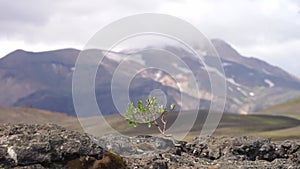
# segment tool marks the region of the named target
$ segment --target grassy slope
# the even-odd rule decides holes
[[[251,135],[263,137],[270,137],[274,139],[280,140],[289,138],[300,139],[300,133],[298,132],[300,128],[300,121],[294,118],[282,116],[265,114],[251,115],[224,114],[214,135],[217,136],[224,136],[222,135],[236,136]],[[75,130],[82,131],[80,124],[76,118],[64,114],[42,110],[23,107],[18,108],[0,108],[0,123],[55,123],[70,129]],[[131,128],[123,118],[123,117],[119,115],[105,116],[105,122],[107,122],[117,130],[122,133],[131,135],[148,134],[156,134],[158,133],[155,127],[153,127],[149,130],[146,125],[140,125],[136,128]],[[102,135],[105,133],[109,133],[109,129],[99,117],[82,118],[81,121],[84,124],[86,131],[95,135]],[[207,112],[203,111],[200,111],[196,120],[195,124],[190,133],[185,139],[189,140],[199,135],[205,120],[207,116]],[[168,114],[167,120],[169,125],[173,123],[177,116],[178,113]],[[183,112],[187,117],[192,115],[191,112]],[[180,127],[178,127],[178,132],[182,132]]]
[[[300,120],[300,98],[297,98],[284,103],[273,106],[272,106],[257,113],[255,114],[262,115],[271,115],[271,114],[284,117],[288,117]],[[277,139],[294,138],[299,138],[300,132],[300,125],[297,125],[297,126],[289,128],[279,130],[271,131],[267,131],[259,133],[258,136],[262,136],[269,137]]]
[[[233,136],[237,136],[250,135],[262,137],[270,137],[277,140],[288,139],[286,138],[300,139],[300,133],[297,132],[297,130],[300,126],[300,120],[295,119],[290,117],[279,116],[273,115],[247,115],[227,114],[223,114],[222,118],[217,129],[214,134],[216,136],[222,136],[226,135]],[[130,128],[124,119],[120,116],[112,115],[114,116],[107,116],[105,120],[111,124],[115,129],[124,134],[134,135],[145,134],[153,134],[158,133],[155,127],[153,127],[149,130],[146,125],[140,125],[136,128]],[[199,135],[205,120],[207,116],[207,112],[200,112],[194,125],[190,133],[185,139],[189,140]],[[95,135],[101,135],[109,129],[103,125],[99,125],[99,121],[95,118],[90,118],[86,119],[82,119],[84,122],[90,124],[87,129]],[[176,118],[178,114],[174,113],[167,116],[168,124],[172,124]],[[186,116],[190,116],[192,114],[189,112],[184,112]],[[178,128],[178,132],[182,132],[179,126]],[[95,127],[97,123],[99,127]]]
[[[44,110],[26,107],[7,108],[1,107],[0,108],[0,124],[11,123],[17,124],[18,123],[26,123],[31,124],[36,123],[38,124],[53,123],[66,127],[73,130],[82,131],[82,129],[76,117],[74,117],[64,114],[61,113]]]
[[[270,107],[257,113],[258,114],[271,114],[275,115],[286,116],[298,119],[300,120],[300,98],[292,100],[291,100],[287,102],[277,105],[273,106]]]

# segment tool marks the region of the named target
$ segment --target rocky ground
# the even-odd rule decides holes
[[[165,138],[148,136],[129,137],[118,135],[110,135],[99,138],[95,138],[89,135],[67,130],[54,124],[42,125],[28,125],[24,124],[12,125],[8,124],[0,126],[0,168],[62,168],[83,169],[88,168],[92,169],[121,168],[155,168],[159,169],[192,168],[226,169],[231,168],[280,168],[295,169],[300,168],[300,141],[293,141],[275,142],[265,139],[260,139],[252,137],[245,137],[233,138],[229,137],[219,138],[210,138],[205,140],[197,139],[191,142],[176,142],[176,148],[173,141]]]

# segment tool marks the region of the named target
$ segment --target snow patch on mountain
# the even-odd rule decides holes
[[[268,79],[264,79],[264,82],[269,85],[270,88],[274,87],[275,85],[272,81]]]
[[[240,84],[239,84],[232,78],[227,78],[227,81],[235,85],[236,86],[240,86]]]
[[[162,71],[158,71],[155,75],[155,76],[154,80],[157,81],[162,77]]]
[[[223,67],[229,66],[232,66],[232,64],[227,62],[224,62],[222,63]]]
[[[247,92],[246,92],[242,89],[239,87],[236,88],[236,89],[245,96],[248,96]]]

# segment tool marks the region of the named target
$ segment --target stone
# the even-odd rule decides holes
[[[300,151],[299,140],[289,140],[282,142],[273,142],[268,139],[262,139],[254,137],[244,137],[198,138],[190,142],[183,142],[155,136],[144,136],[130,137],[122,135],[109,135],[98,138],[89,135],[71,131],[53,124],[41,125],[34,125],[20,124],[14,125],[9,124],[5,125],[0,125],[0,168],[30,169],[28,168],[41,169],[55,168],[100,169],[130,168],[139,169],[187,169],[208,168],[213,169],[248,168],[259,168],[263,169],[272,168],[279,168],[300,169]]]
[[[125,157],[124,159],[129,168],[153,168],[156,163],[166,162],[168,168],[173,169],[180,168],[184,169],[205,168],[215,168],[219,169],[238,168],[260,168],[264,169],[271,168],[286,168],[297,169],[299,165],[299,142],[290,142],[288,146],[287,143],[272,142],[268,139],[261,139],[254,137],[230,137],[216,138],[212,137],[205,140],[201,139],[197,139],[191,142],[184,144],[180,156],[176,155],[179,148],[175,146],[168,151],[163,152],[161,156],[141,156],[137,159],[135,155]],[[285,149],[279,157],[276,152],[278,147],[285,147]]]
[[[106,135],[99,138],[97,138],[97,144],[109,151],[116,153],[124,157],[133,157],[138,158],[142,156],[142,157],[155,156],[155,154],[160,154],[158,153],[168,151],[174,148],[174,144],[173,141],[168,138],[157,137],[153,136],[143,136],[131,137],[123,135],[113,134],[109,134],[111,135]]]
[[[94,159],[94,162],[99,162],[99,163],[104,164],[108,169],[110,165],[115,168],[117,164],[119,168],[124,168],[125,164],[120,156],[116,155],[108,155],[108,152],[94,142],[94,138],[88,135],[68,130],[62,127],[52,124],[39,125],[37,124],[6,124],[4,125],[0,125],[0,168],[68,168],[67,164],[74,160],[86,158],[89,159]],[[115,163],[102,163],[100,161],[104,159]],[[84,164],[84,159],[79,166]]]

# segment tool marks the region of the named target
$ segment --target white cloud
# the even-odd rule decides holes
[[[54,1],[47,0],[41,1],[36,1],[32,0],[15,2],[12,0],[0,0],[0,46],[1,44],[0,57],[13,50],[20,48],[36,51],[59,48],[70,47],[82,48],[87,41],[93,34],[106,25],[125,16],[139,13],[152,12],[156,12],[168,14],[184,19],[194,25],[210,38],[220,38],[230,43],[240,52],[245,55],[257,57],[284,68],[291,72],[300,76],[300,63],[297,61],[300,54],[299,46],[300,36],[300,3],[296,0],[233,0],[229,1],[223,0],[189,0],[173,1],[169,0],[163,1],[159,0],[147,1],[133,0],[121,1],[113,0],[109,1],[99,0],[94,0],[88,1],[80,0],[72,2],[66,0]]]

